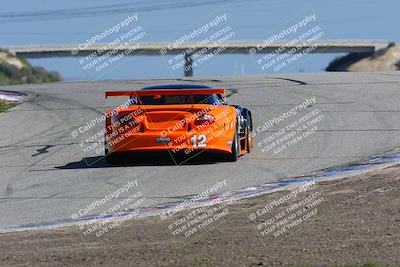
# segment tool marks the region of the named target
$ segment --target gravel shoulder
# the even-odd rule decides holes
[[[400,267],[400,165],[345,179],[319,183],[274,208],[270,213],[250,221],[249,214],[256,213],[269,205],[294,191],[284,191],[229,203],[223,210],[228,209],[228,213],[191,236],[175,235],[170,230],[171,226],[194,210],[181,212],[170,217],[163,221],[158,217],[150,217],[126,221],[102,237],[85,236],[77,226],[58,229],[5,233],[0,235],[0,266],[98,266],[255,266],[259,265],[274,266],[302,265],[319,266],[334,266],[360,265],[370,263]],[[314,216],[302,217],[307,219],[295,226],[291,220],[292,228],[280,235],[261,235],[258,226],[267,220],[307,199],[317,193],[325,199],[321,204],[307,207],[309,213],[317,208],[318,213]],[[203,210],[203,214],[209,211]]]

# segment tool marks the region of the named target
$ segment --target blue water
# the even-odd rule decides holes
[[[312,0],[229,0],[177,0],[157,1],[89,0],[84,1],[76,0],[63,1],[43,0],[24,0],[10,1],[2,1],[0,13],[0,47],[10,45],[43,44],[75,44],[83,41],[126,18],[130,14],[137,13],[139,18],[137,23],[142,26],[147,35],[141,40],[145,42],[160,41],[172,41],[208,22],[217,15],[227,14],[226,25],[230,26],[235,33],[233,40],[263,40],[295,23],[306,15],[315,14],[317,18],[315,24],[320,26],[324,33],[323,39],[354,39],[399,40],[400,0],[338,0],[334,1]],[[172,69],[168,62],[171,57],[139,56],[137,57],[126,57],[115,63],[105,71],[84,71],[76,58],[56,58],[30,60],[34,64],[59,71],[67,80],[84,79],[123,79],[143,77],[182,77],[183,69]],[[194,70],[195,76],[216,75],[239,75],[271,73],[276,71],[264,71],[257,65],[256,58],[248,55],[217,55]],[[339,55],[331,54],[306,55],[293,64],[275,72],[318,72],[323,70],[331,59]],[[192,40],[201,40],[201,36]]]

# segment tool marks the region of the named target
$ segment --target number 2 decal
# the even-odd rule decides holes
[[[191,140],[193,144],[193,148],[205,148],[206,146],[206,141],[207,139],[205,135],[193,135],[193,138],[192,136]]]

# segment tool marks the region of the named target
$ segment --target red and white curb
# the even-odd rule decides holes
[[[28,94],[19,92],[12,91],[0,90],[0,101],[12,102],[15,103],[22,102],[26,101],[29,97]]]

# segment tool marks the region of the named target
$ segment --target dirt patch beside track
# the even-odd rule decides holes
[[[304,223],[298,225],[280,237],[269,239],[262,237],[256,227],[265,219],[260,217],[250,222],[249,215],[262,208],[272,201],[288,195],[287,191],[235,202],[229,205],[229,215],[224,218],[200,235],[189,237],[174,237],[166,226],[191,212],[187,211],[170,217],[163,223],[159,217],[150,217],[126,222],[110,233],[99,238],[93,237],[87,239],[77,227],[70,227],[59,229],[0,234],[0,266],[56,266],[92,266],[96,265],[113,266],[252,266],[260,265],[275,266],[303,264],[317,266],[343,265],[373,263],[396,266],[400,265],[400,167],[398,166],[338,181],[323,182],[277,208],[277,212],[317,192],[324,196],[327,205],[319,210],[318,216],[311,217]]]

